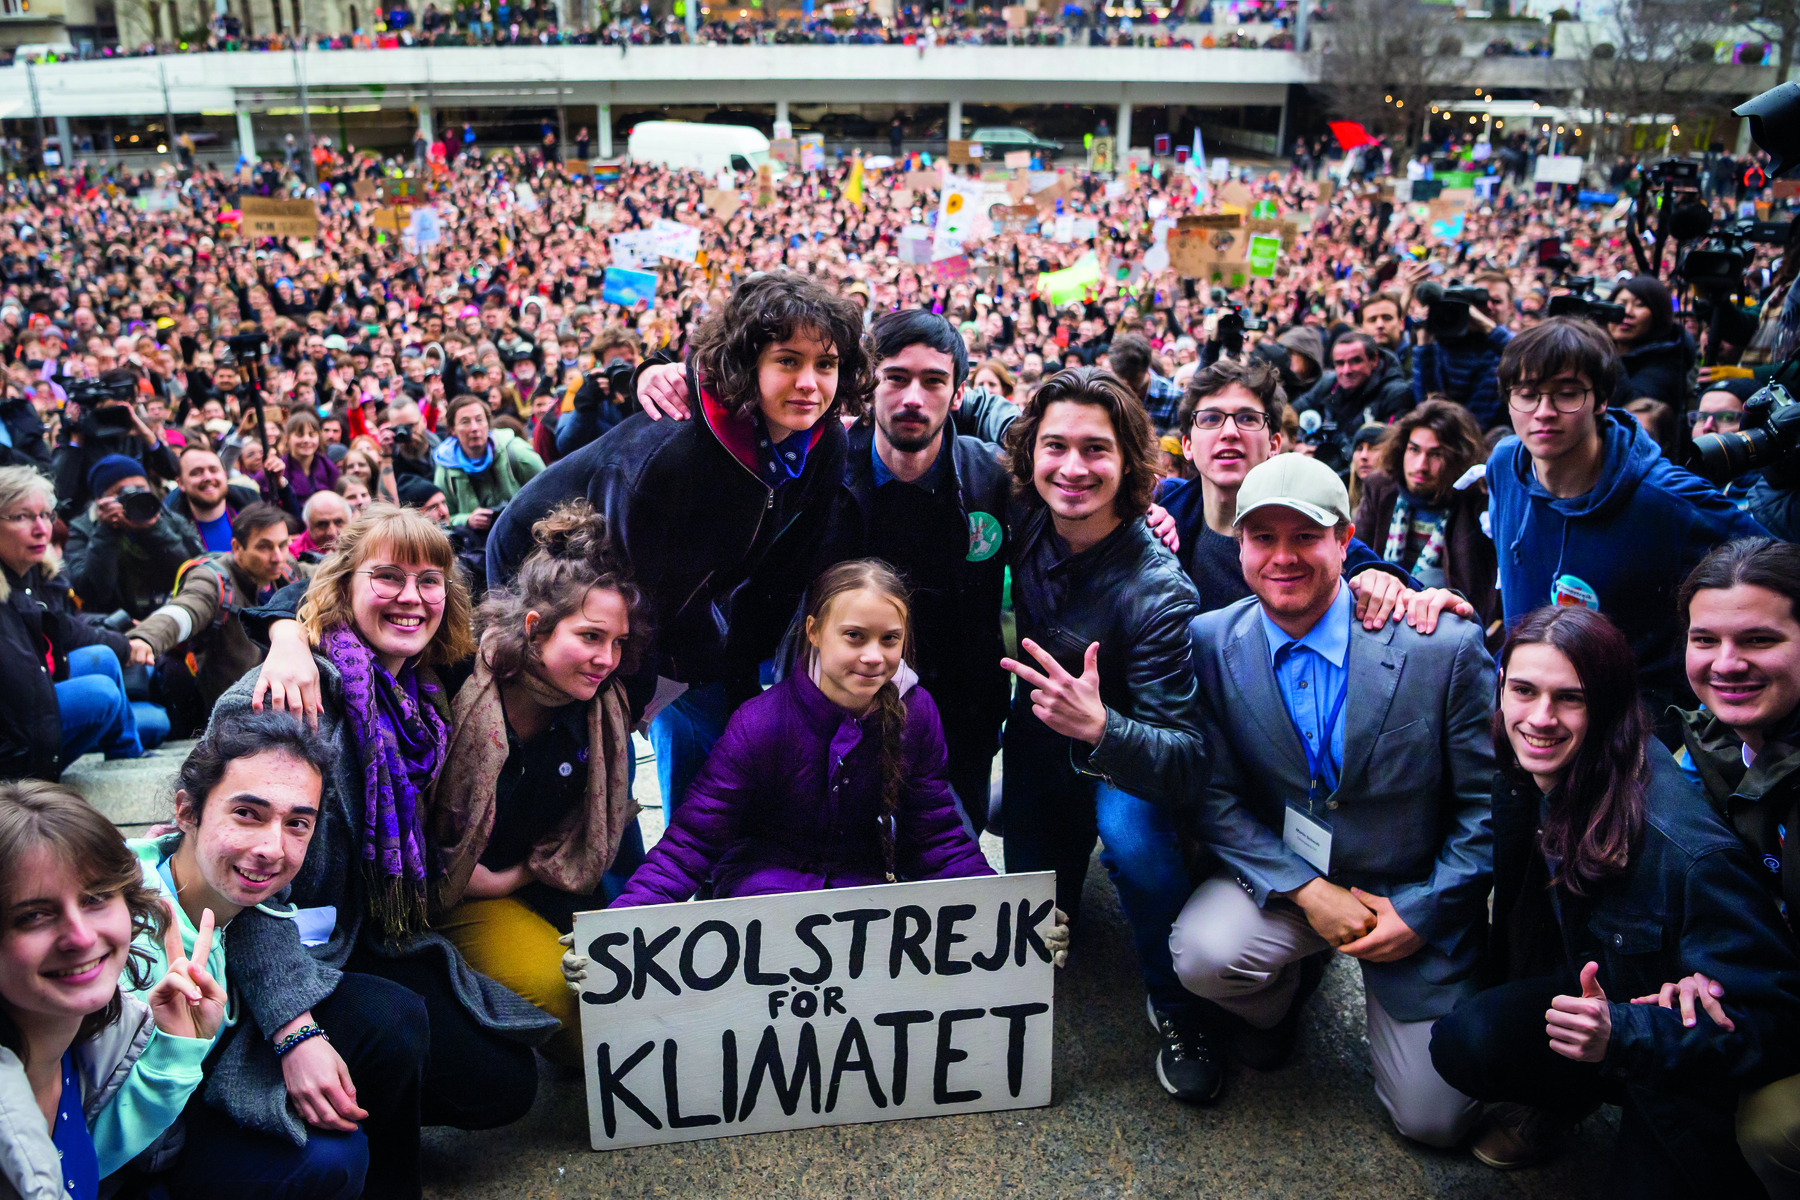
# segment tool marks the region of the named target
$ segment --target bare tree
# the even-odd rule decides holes
[[[1581,68],[1584,105],[1602,114],[1596,129],[1599,149],[1616,153],[1633,122],[1665,116],[1678,120],[1689,114],[1716,108],[1716,100],[1704,96],[1719,73],[1712,46],[1718,30],[1728,20],[1722,0],[1628,0],[1617,7],[1605,31],[1614,40],[1592,44]]]
[[[1730,0],[1727,7],[1730,21],[1744,26],[1777,47],[1777,79],[1785,79],[1794,62],[1795,45],[1800,39],[1800,4],[1793,0]]]
[[[1334,21],[1315,27],[1315,38],[1321,45],[1321,75],[1330,106],[1342,116],[1360,122],[1377,134],[1398,134],[1408,146],[1416,141],[1429,117],[1429,104],[1444,97],[1468,67],[1447,9],[1410,0],[1340,0]]]

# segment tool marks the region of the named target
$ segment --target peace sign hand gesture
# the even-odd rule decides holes
[[[1056,732],[1093,746],[1098,746],[1106,728],[1106,709],[1100,697],[1097,665],[1098,643],[1091,643],[1086,650],[1083,671],[1079,677],[1071,675],[1051,655],[1028,638],[1020,643],[1044,668],[1044,674],[1010,658],[1003,658],[1001,665],[1034,689],[1030,697],[1034,714],[1047,726]]]
[[[214,917],[211,909],[204,910],[191,960],[184,952],[177,913],[171,903],[168,926],[162,939],[169,964],[168,972],[149,994],[148,1003],[159,1031],[171,1036],[211,1040],[222,1024],[227,1000],[226,992],[204,967],[211,950],[214,932]]]

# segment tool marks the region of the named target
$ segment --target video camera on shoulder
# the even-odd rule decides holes
[[[1783,385],[1772,384],[1759,390],[1746,402],[1740,430],[1704,435],[1693,440],[1689,466],[1699,476],[1721,486],[1747,473],[1779,464],[1790,469],[1800,469],[1800,457],[1795,450],[1800,444],[1800,405]]]
[[[68,401],[80,409],[83,424],[98,433],[130,431],[134,424],[128,406],[136,397],[135,383],[131,380],[80,379],[69,381],[66,388]]]
[[[1492,300],[1485,288],[1456,284],[1446,287],[1431,281],[1418,285],[1417,294],[1429,307],[1424,327],[1434,340],[1454,339],[1464,337],[1470,332],[1470,308],[1479,306],[1485,312]]]
[[[1567,316],[1581,318],[1603,327],[1619,323],[1626,319],[1623,305],[1598,300],[1594,296],[1594,276],[1574,276],[1563,282],[1570,289],[1568,293],[1551,297],[1546,311],[1549,317]]]
[[[1216,328],[1219,342],[1227,350],[1233,353],[1241,352],[1245,333],[1266,331],[1268,320],[1254,316],[1248,306],[1241,304],[1230,304],[1219,318]]]
[[[238,362],[245,363],[259,362],[265,355],[268,344],[268,335],[260,330],[231,335],[226,340]]]

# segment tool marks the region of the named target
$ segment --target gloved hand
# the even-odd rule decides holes
[[[1058,908],[1053,915],[1053,928],[1045,933],[1043,939],[1046,948],[1051,951],[1053,966],[1060,969],[1066,965],[1071,936],[1069,918]]]
[[[571,991],[578,993],[583,991],[587,976],[587,971],[591,964],[590,959],[577,953],[574,949],[574,934],[570,933],[559,937],[558,943],[568,948],[561,960],[561,968],[567,985]],[[1065,931],[1063,935],[1065,942],[1067,936]]]

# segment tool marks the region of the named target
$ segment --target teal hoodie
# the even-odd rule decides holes
[[[179,1114],[203,1079],[202,1064],[217,1040],[174,1037],[155,1031],[133,1071],[112,1101],[90,1123],[102,1178],[130,1162],[159,1139]],[[142,864],[144,886],[170,900],[186,953],[192,954],[198,932],[168,889],[158,868],[180,846],[180,833],[153,840],[128,839],[127,844]],[[125,993],[147,1003],[149,991],[168,973],[168,958],[160,939],[143,935],[134,946],[151,957],[142,975],[150,986],[134,991],[126,978],[120,981]],[[205,967],[221,986],[228,989],[222,927],[217,932]],[[235,1013],[228,1008],[224,1025],[235,1023]]]

